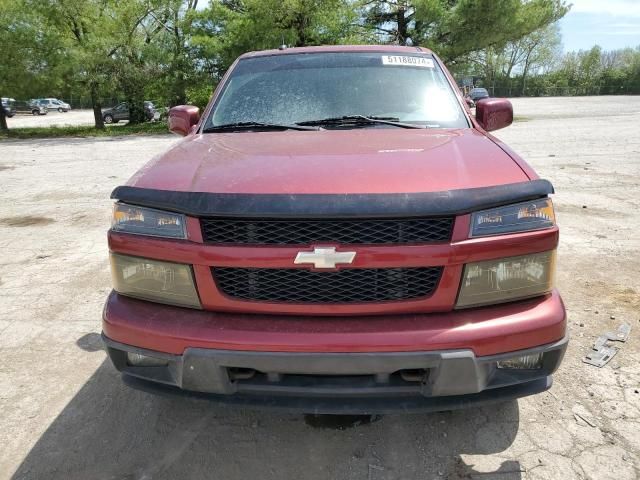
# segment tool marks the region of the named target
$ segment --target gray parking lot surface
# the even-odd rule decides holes
[[[106,237],[110,216],[109,193],[152,157],[177,140],[174,136],[0,141],[0,411],[0,478],[33,479],[399,479],[461,478],[502,479],[635,479],[640,473],[640,238],[637,233],[640,222],[640,97],[514,99],[518,122],[496,134],[530,162],[543,178],[551,179],[557,190],[554,201],[561,230],[557,282],[568,309],[571,344],[550,392],[492,407],[425,415],[390,415],[375,419],[314,417],[222,407],[203,400],[156,397],[128,389],[107,360],[99,339],[101,307],[110,287]],[[624,322],[632,324],[631,336],[611,362],[601,370],[580,361],[598,336]]]
[[[93,110],[82,109],[80,110],[71,110],[67,112],[58,112],[54,110],[50,111],[45,115],[16,114],[14,117],[7,119],[9,128],[42,127],[59,126],[73,126],[94,125]]]

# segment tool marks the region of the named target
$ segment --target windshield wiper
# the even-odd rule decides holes
[[[295,124],[291,125],[285,124],[277,124],[257,122],[238,122],[234,123],[231,123],[206,127],[201,131],[204,133],[218,132],[222,131],[245,130],[295,130],[316,131],[320,128],[309,126],[304,126]]]
[[[309,125],[332,125],[367,124],[381,124],[390,125],[402,128],[422,129],[427,127],[421,125],[411,124],[400,122],[399,118],[393,117],[372,116],[358,115],[345,115],[347,116],[335,117],[331,117],[323,119],[298,122],[296,122],[296,125],[306,126]]]

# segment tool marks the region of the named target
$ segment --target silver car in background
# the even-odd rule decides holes
[[[41,105],[45,107],[50,111],[66,112],[71,110],[71,106],[67,103],[55,98],[41,98],[39,99],[35,99],[34,101]]]

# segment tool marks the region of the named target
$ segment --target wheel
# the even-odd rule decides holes
[[[32,115],[36,116],[40,114],[39,110],[34,109],[33,111],[32,109]]]
[[[63,108],[60,107],[57,109],[59,113],[63,113],[64,112]]]
[[[106,124],[110,124],[114,123],[114,119],[112,115],[110,114],[106,114],[103,118],[103,119]]]

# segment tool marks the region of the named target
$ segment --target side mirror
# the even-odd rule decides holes
[[[198,107],[189,105],[180,105],[170,109],[168,119],[168,126],[170,131],[179,135],[184,136],[188,135],[190,132],[192,127],[198,123],[200,116]]]
[[[511,102],[507,99],[501,98],[487,98],[476,101],[476,119],[486,131],[494,131],[509,126],[513,120],[513,110]]]

